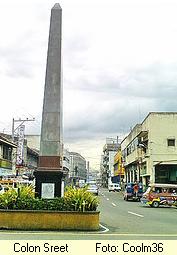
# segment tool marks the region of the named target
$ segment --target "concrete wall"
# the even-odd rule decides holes
[[[16,210],[18,211],[12,210],[0,210],[0,228],[10,229],[29,230],[99,230],[99,212],[76,212],[42,211],[34,211]]]
[[[145,121],[141,126],[149,130],[149,151],[152,160],[158,162],[158,161],[162,161],[177,160],[177,113],[152,113]],[[176,146],[168,146],[167,143],[167,139],[175,139],[176,143]]]

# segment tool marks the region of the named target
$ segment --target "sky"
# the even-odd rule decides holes
[[[64,133],[64,146],[71,151],[76,151],[86,158],[90,163],[91,168],[98,169],[103,148],[107,137],[123,139],[137,123],[141,123],[150,111],[177,111],[177,14],[177,1],[149,0],[82,0],[78,1],[68,0],[59,0],[62,10],[62,50],[63,72],[63,111]],[[46,63],[50,15],[51,9],[57,1],[49,0],[12,0],[6,1],[0,0],[0,107],[1,111],[0,126],[0,132],[11,133],[12,119],[31,119],[35,117],[35,121],[25,123],[26,134],[40,134]]]

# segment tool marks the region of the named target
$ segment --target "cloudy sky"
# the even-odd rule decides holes
[[[63,13],[63,66],[64,108],[64,139],[65,147],[72,151],[77,151],[90,161],[91,167],[98,168],[103,147],[105,143],[106,137],[116,137],[123,138],[136,123],[141,123],[149,111],[177,111],[177,7],[177,1],[131,0],[59,0]],[[57,1],[49,0],[10,0],[6,1],[0,0],[0,107],[1,111],[0,126],[0,132],[11,133],[12,118],[35,118],[34,122],[26,123],[26,134],[39,134],[40,130],[47,50],[50,15],[50,10]]]

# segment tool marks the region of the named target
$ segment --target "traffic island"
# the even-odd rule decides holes
[[[18,193],[15,189],[10,189],[0,195],[0,227],[1,229],[44,230],[86,230],[91,231],[99,229],[99,212],[97,209],[99,202],[99,198],[87,191],[87,187],[79,188],[67,187],[63,197],[57,197],[53,199],[44,199],[35,197],[34,190],[32,186],[23,186],[18,189]]]
[[[26,230],[83,230],[94,231],[99,230],[99,211],[80,212],[68,211],[69,212],[61,211],[50,211],[40,210],[36,211],[30,210],[0,210],[0,228],[3,229]]]

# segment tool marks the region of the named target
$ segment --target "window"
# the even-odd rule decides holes
[[[167,139],[167,145],[170,146],[175,146],[175,139]]]
[[[65,161],[68,163],[69,163],[69,159],[68,158],[64,156],[63,159]]]
[[[12,154],[12,149],[9,147],[5,145],[3,145],[3,158],[9,160],[11,160]]]

